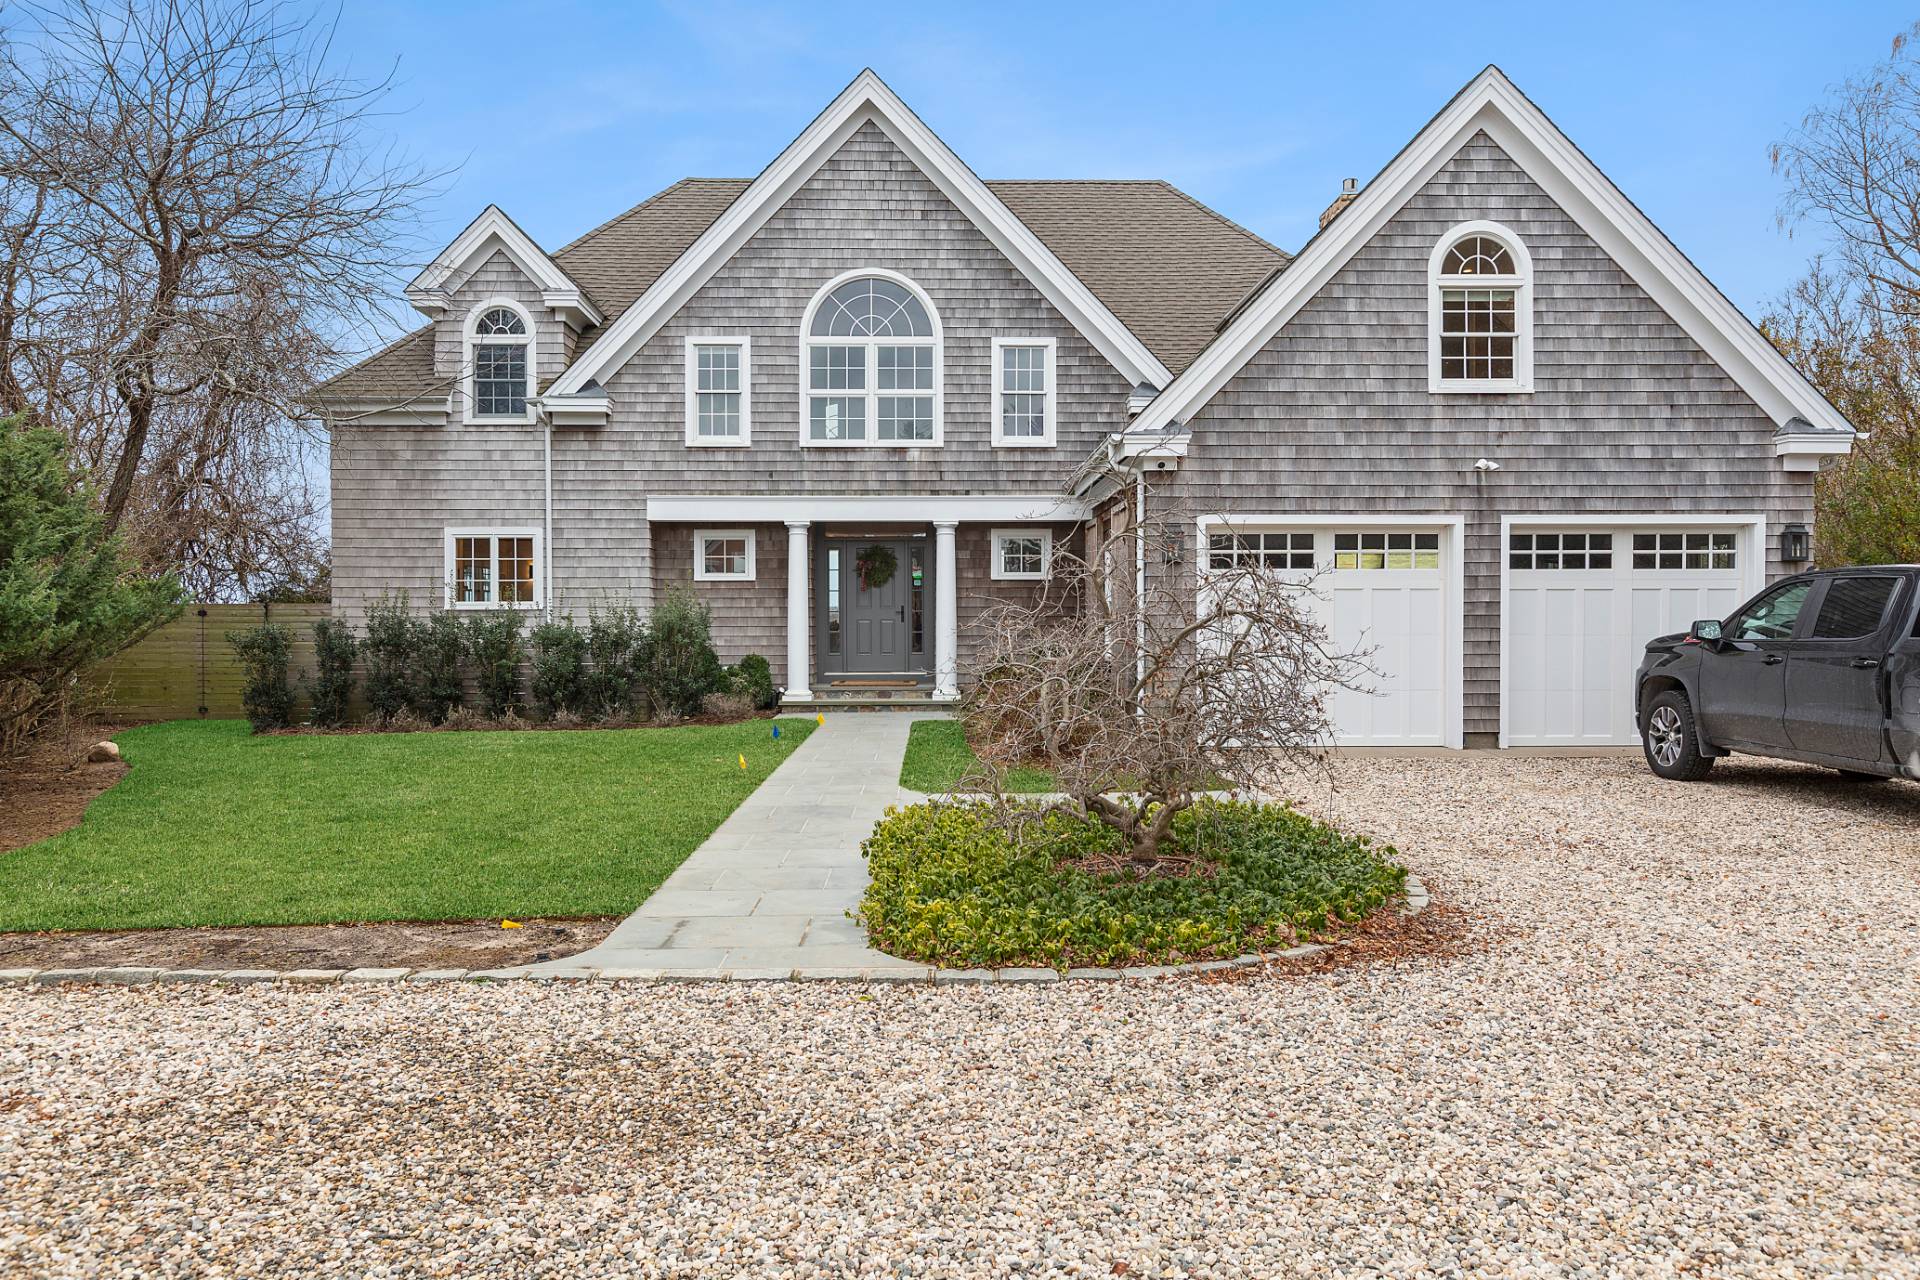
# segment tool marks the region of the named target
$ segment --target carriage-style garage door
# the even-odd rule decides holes
[[[1694,619],[1726,617],[1749,593],[1751,526],[1586,526],[1572,523],[1555,525],[1515,524],[1505,530],[1502,631],[1504,744],[1512,746],[1627,745],[1636,742],[1631,703],[1634,677],[1648,639],[1685,629]]]
[[[1366,690],[1334,690],[1330,699],[1337,746],[1430,746],[1459,745],[1459,670],[1456,557],[1458,533],[1455,525],[1370,527],[1355,521],[1313,528],[1213,530],[1208,543],[1209,563],[1216,568],[1226,568],[1235,556],[1257,556],[1268,568],[1302,573],[1319,568],[1312,587],[1331,643],[1342,652],[1366,651],[1374,673],[1365,677]]]

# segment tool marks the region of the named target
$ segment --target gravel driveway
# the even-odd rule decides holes
[[[1478,754],[1441,760],[1350,758],[1337,810],[1399,845],[1441,899],[1473,919],[1473,938],[1447,955],[1234,982],[941,989],[823,986],[0,990],[0,1275],[969,1276],[998,1275],[1920,1275],[1920,785],[1858,786],[1793,766],[1724,763],[1705,785],[1661,784],[1628,758],[1556,760]]]

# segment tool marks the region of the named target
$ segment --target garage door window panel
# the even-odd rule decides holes
[[[1635,570],[1731,570],[1738,568],[1737,533],[1730,531],[1672,531],[1668,532],[1638,532],[1633,535],[1632,566]]]
[[[1439,537],[1438,532],[1350,531],[1335,533],[1333,567],[1338,570],[1436,570],[1440,568]]]
[[[1211,570],[1226,571],[1248,566],[1279,570],[1312,570],[1315,565],[1315,535],[1311,532],[1282,531],[1267,532],[1211,534],[1208,541],[1208,565]]]
[[[1509,539],[1509,567],[1515,570],[1611,570],[1614,566],[1612,533],[1572,531],[1512,532]]]

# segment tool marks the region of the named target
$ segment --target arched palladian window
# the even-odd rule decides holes
[[[939,444],[942,361],[939,320],[923,294],[906,278],[882,271],[864,271],[834,280],[815,297],[802,322],[803,444],[823,446],[926,446]]]
[[[531,327],[527,314],[517,304],[503,300],[482,304],[471,311],[467,334],[468,416],[469,421],[527,421],[532,372]]]
[[[1438,392],[1524,392],[1532,389],[1532,267],[1524,245],[1509,229],[1488,221],[1457,225],[1438,241],[1430,260],[1430,390]]]

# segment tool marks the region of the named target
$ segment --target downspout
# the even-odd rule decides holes
[[[1136,561],[1134,610],[1136,625],[1136,689],[1139,690],[1146,673],[1146,657],[1144,651],[1146,640],[1145,598],[1146,592],[1146,545],[1144,525],[1147,508],[1146,467],[1136,469],[1135,540]],[[1134,713],[1137,717],[1144,715],[1144,690],[1136,694]]]
[[[546,580],[544,584],[544,612],[547,617],[552,618],[556,595],[555,582],[552,513],[553,443],[553,423],[550,413],[543,413],[544,434],[543,469],[543,533],[542,550]]]

